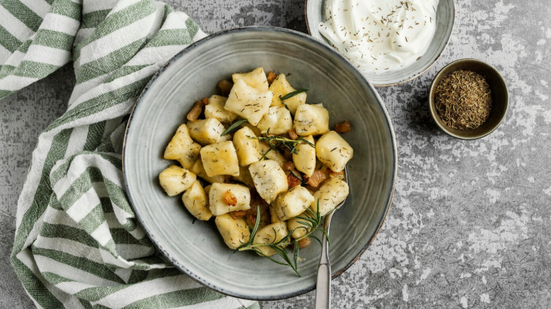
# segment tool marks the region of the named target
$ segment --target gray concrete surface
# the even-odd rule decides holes
[[[435,66],[418,79],[400,86],[378,89],[386,104],[394,124],[399,150],[399,173],[393,207],[379,236],[357,263],[333,283],[335,308],[551,308],[551,108],[550,104],[551,8],[548,0],[525,1],[517,0],[457,0],[457,20],[449,46]],[[32,150],[42,129],[64,111],[74,79],[69,65],[49,77],[0,102],[0,274],[0,308],[32,308],[31,304],[9,264],[9,255],[14,234],[16,205],[30,162]],[[437,70],[450,61],[470,56],[489,62],[504,75],[510,89],[510,109],[504,124],[490,136],[476,141],[462,141],[451,138],[439,131],[430,118],[427,103],[427,89]],[[197,0],[177,0],[168,2],[191,15],[207,33],[245,25],[274,25],[305,31],[303,2],[295,0],[251,0],[247,1]],[[290,299],[262,303],[264,309],[313,308],[314,292]]]

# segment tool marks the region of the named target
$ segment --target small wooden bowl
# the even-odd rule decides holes
[[[429,93],[429,105],[431,114],[438,127],[449,135],[460,139],[469,140],[478,139],[486,136],[497,129],[505,117],[508,109],[508,91],[507,86],[503,78],[497,70],[492,66],[484,62],[474,59],[461,59],[450,63],[440,70],[440,71],[435,77],[431,85]],[[492,109],[489,117],[486,122],[476,129],[468,130],[460,130],[454,129],[448,126],[441,120],[435,107],[435,94],[436,88],[441,80],[449,74],[459,70],[466,70],[475,72],[483,76],[487,81],[491,89],[492,95]]]

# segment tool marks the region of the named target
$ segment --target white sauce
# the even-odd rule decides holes
[[[436,11],[439,0],[326,0],[325,11],[325,21],[320,24],[319,31],[337,50],[362,70],[377,73],[394,70],[409,66],[421,57],[427,50],[433,38],[436,28]]]

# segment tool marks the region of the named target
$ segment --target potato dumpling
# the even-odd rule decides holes
[[[273,82],[270,86],[269,90],[273,92],[273,98],[272,96],[271,106],[287,106],[291,113],[294,115],[298,106],[302,104],[305,104],[307,96],[305,92],[300,93],[282,102],[280,98],[292,92],[297,91],[290,84],[287,80],[285,74],[280,74]]]
[[[288,234],[287,225],[285,222],[277,222],[266,226],[263,228],[258,230],[253,241],[253,244],[269,244],[276,243],[280,241]],[[256,247],[265,255],[270,256],[276,253],[273,249],[267,246]]]
[[[300,222],[307,222],[303,219],[301,219],[297,217],[293,217],[295,218],[292,218],[287,221],[287,225],[289,232],[292,232],[291,236],[296,239],[299,238],[303,237],[306,233],[310,232],[311,228],[309,226],[302,223]],[[308,211],[306,211],[301,214],[301,216],[308,217],[312,218],[314,216]]]
[[[226,245],[231,249],[236,249],[242,245],[248,242],[250,237],[250,233],[249,228],[244,219],[240,218],[234,219],[228,214],[223,214],[215,218],[215,223]]]
[[[243,183],[244,184],[248,187],[250,188],[254,188],[254,183],[253,181],[250,173],[248,167],[240,167],[240,171],[239,176],[232,176],[232,179]]]
[[[276,208],[274,203],[273,203],[269,205],[270,219],[272,224],[273,223],[280,222],[279,218],[278,217],[276,212]]]
[[[288,161],[285,158],[279,151],[271,149],[269,145],[268,144],[264,142],[260,142],[260,146],[261,154],[266,156],[264,158],[275,161],[283,168],[283,164]]]
[[[208,176],[211,177],[218,175],[222,175],[239,176],[239,163],[236,151],[232,141],[226,141],[219,143],[213,144],[203,147],[200,152],[202,163],[205,170]]]
[[[249,188],[238,184],[229,184],[213,183],[209,191],[209,207],[213,215],[218,216],[229,212],[241,210],[246,210],[250,209],[250,205],[251,197]]]
[[[293,128],[293,124],[291,114],[289,110],[282,106],[273,106],[268,109],[268,111],[263,117],[260,121],[257,126],[261,131],[261,133],[267,133],[268,129],[269,129],[270,134],[284,134]]]
[[[323,183],[319,190],[314,193],[314,200],[312,204],[311,208],[315,213],[317,210],[317,204],[319,200],[319,210],[322,217],[331,211],[340,203],[345,200],[349,193],[349,188],[348,184],[344,181],[337,178],[331,178]]]
[[[223,123],[228,124],[232,122],[237,118],[237,114],[231,112],[224,109],[225,104],[228,98],[222,96],[216,95],[212,95],[209,99],[209,103],[205,107],[205,118],[209,119],[210,118],[214,118]]]
[[[256,89],[259,91],[268,91],[268,87],[269,87],[266,75],[263,68],[261,67],[247,73],[238,73],[232,74],[232,79],[235,85],[239,79],[241,80],[251,87]]]
[[[210,177],[207,175],[205,170],[203,166],[201,158],[199,157],[195,162],[191,168],[190,171],[194,173],[198,176],[210,183],[224,183],[228,182],[229,178],[229,176],[225,175],[218,175]]]
[[[274,209],[277,216],[280,221],[285,221],[297,216],[301,214],[308,208],[313,204],[314,198],[306,188],[301,186],[296,186],[289,190],[279,195],[275,201],[275,205]]]
[[[256,126],[260,120],[267,112],[269,108],[273,93],[269,91],[260,91],[247,85],[243,80],[238,80],[232,88],[225,105],[225,109],[247,119],[252,125]]]
[[[316,166],[316,148],[308,144],[303,143],[296,146],[296,154],[292,153],[293,162],[297,170],[305,174],[309,177],[312,176]],[[315,145],[314,137],[310,136],[305,136],[307,137],[303,138],[312,144]]]
[[[260,128],[259,130],[258,127],[254,126],[247,122],[243,124],[243,127],[247,127],[253,131],[255,135],[256,136],[260,136],[261,134]]]
[[[329,127],[329,111],[321,104],[306,104],[307,94],[292,87],[285,74],[277,75],[271,72],[266,76],[264,68],[260,67],[252,71],[232,74],[233,83],[223,79],[217,84],[223,96],[215,95],[196,103],[187,117],[188,123],[180,126],[165,150],[164,158],[179,161],[182,167],[173,165],[159,174],[159,181],[168,195],[173,196],[183,192],[181,199],[186,209],[197,219],[207,221],[214,216],[216,225],[226,245],[232,249],[255,250],[260,256],[271,256],[288,245],[292,239],[299,240],[300,249],[310,244],[307,238],[312,231],[311,221],[330,212],[348,196],[349,190],[343,170],[353,155],[352,147],[337,133],[351,129],[343,124],[332,132]],[[257,230],[255,237],[251,237],[251,231],[255,226]],[[221,136],[231,126],[231,133]],[[204,180],[211,183],[203,188]],[[290,94],[289,99],[281,99]]]
[[[343,171],[348,161],[352,159],[353,155],[353,149],[336,131],[330,131],[319,138],[319,139],[316,145],[316,152],[317,158],[334,172],[339,172]]]
[[[318,135],[323,134],[329,132],[329,115],[327,109],[324,108],[322,104],[303,104],[298,107],[295,115],[294,124],[295,130],[297,134],[302,136],[313,135]]]
[[[192,139],[203,145],[213,144],[218,142],[222,139],[226,139],[229,137],[226,135],[221,138],[221,134],[225,131],[225,127],[221,122],[214,118],[209,118],[207,119],[199,119],[195,121],[189,121],[187,124],[189,131],[190,135]]]
[[[208,221],[212,217],[212,213],[208,207],[208,197],[201,185],[200,181],[196,180],[191,186],[191,187],[186,190],[182,196],[182,201],[187,210],[196,218],[203,221]]]
[[[196,175],[188,170],[175,165],[171,165],[159,174],[159,180],[161,185],[165,191],[169,196],[174,196],[179,194],[188,189],[193,183],[196,179]]]
[[[249,168],[255,187],[259,195],[268,203],[274,201],[278,194],[288,190],[287,176],[283,170],[276,161],[268,160],[263,160],[250,165]]]
[[[239,166],[247,166],[253,163],[258,161],[261,156],[259,142],[256,138],[257,137],[251,129],[247,127],[243,127],[236,132],[233,137],[233,141],[237,154],[239,161]]]
[[[202,146],[192,140],[188,128],[185,124],[181,124],[178,128],[175,134],[167,146],[164,153],[164,158],[170,160],[177,160],[181,165],[183,167],[187,169],[191,168],[191,167],[199,155]]]

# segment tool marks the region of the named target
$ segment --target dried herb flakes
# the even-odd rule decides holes
[[[435,108],[442,121],[448,126],[454,129],[465,130],[475,129],[484,123],[489,117],[492,106],[492,99],[491,90],[485,78],[481,75],[475,72],[462,70],[458,70],[444,77],[437,86],[435,92]]]

